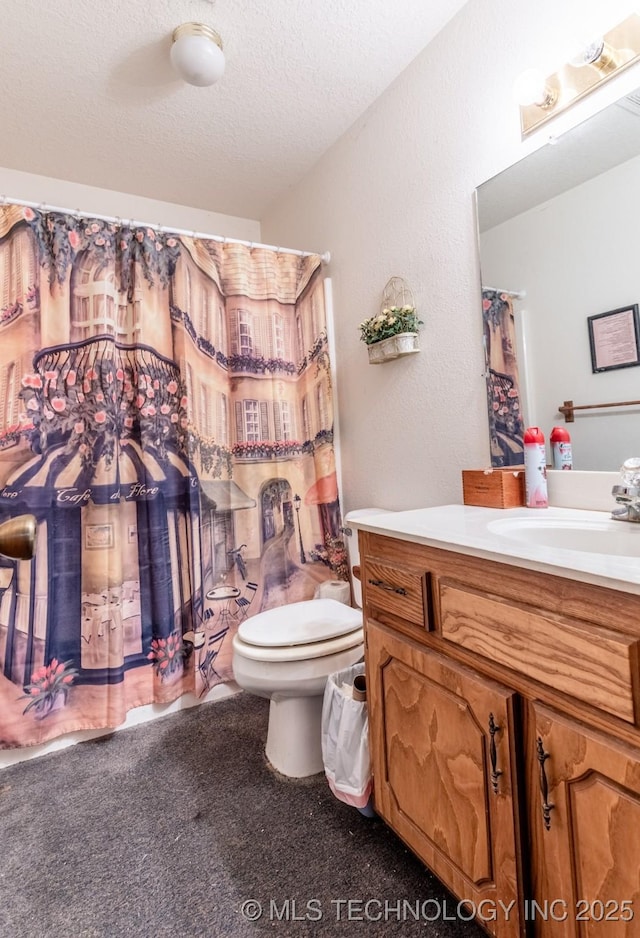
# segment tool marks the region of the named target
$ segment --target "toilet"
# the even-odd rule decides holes
[[[361,661],[364,653],[362,611],[332,598],[319,598],[286,605],[260,613],[243,621],[233,639],[232,665],[236,683],[245,691],[271,700],[265,753],[270,764],[282,775],[299,779],[324,771],[321,744],[321,720],[324,691],[328,675]],[[357,531],[349,531],[349,523],[364,516],[384,513],[383,509],[363,509],[346,514],[345,540],[351,567],[358,563]],[[361,608],[362,596],[360,581],[353,578],[354,601]]]

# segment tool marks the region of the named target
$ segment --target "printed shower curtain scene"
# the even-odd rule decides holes
[[[202,697],[213,685],[231,679],[231,639],[240,622],[259,611],[312,597],[317,585],[328,579],[347,579],[333,444],[333,407],[321,258],[173,235],[148,227],[130,227],[10,204],[0,208],[0,522],[28,512],[37,518],[36,552],[30,561],[0,557],[0,748],[37,744],[72,730],[118,726],[133,706],[173,700],[187,691]]]
[[[491,456],[491,467],[500,467],[524,464],[523,422],[516,343],[513,303],[509,293],[490,289],[483,289],[483,319]]]

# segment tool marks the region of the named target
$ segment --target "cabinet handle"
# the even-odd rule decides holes
[[[375,586],[388,591],[393,592],[400,595],[406,595],[406,589],[401,587],[396,587],[382,580],[369,579],[368,582],[370,585]]]
[[[496,733],[500,731],[501,727],[495,723],[493,712],[489,714],[489,720],[490,746],[489,745],[491,765],[491,783],[494,794],[498,794],[498,779],[504,773],[497,769],[497,751],[495,739]]]
[[[550,813],[555,807],[553,803],[549,803],[548,798],[548,785],[545,767],[545,762],[549,757],[549,753],[544,751],[542,739],[538,736],[537,741],[537,756],[539,764],[539,777],[540,789],[542,797],[542,813],[545,830],[550,830]]]

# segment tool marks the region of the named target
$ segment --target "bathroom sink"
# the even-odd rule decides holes
[[[551,506],[546,509],[529,509],[523,506],[507,509],[451,504],[374,515],[354,522],[354,526],[367,532],[392,536],[431,547],[488,559],[496,562],[555,574],[576,580],[600,584],[640,595],[640,523],[612,519],[607,508],[591,509]]]
[[[525,518],[520,517],[495,520],[488,523],[487,530],[491,533],[517,543],[566,550],[623,557],[640,557],[640,524],[618,521],[605,517],[593,520],[577,519]]]

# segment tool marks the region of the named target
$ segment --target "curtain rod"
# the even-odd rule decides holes
[[[289,254],[304,257],[317,255],[319,252],[305,251],[206,233],[160,225],[153,223],[132,219],[128,220],[119,216],[110,216],[94,213],[87,215],[79,210],[75,210],[51,205],[47,203],[10,198],[3,195],[1,199],[1,204],[16,204],[42,211],[56,212],[77,217],[89,217],[116,224],[125,224],[131,227],[147,227],[162,232],[204,240],[211,240],[224,244],[231,243],[244,245],[251,249],[258,248],[275,251],[276,253]],[[319,255],[323,264],[329,264],[331,255],[329,251]]]
[[[494,287],[483,286],[482,289],[485,290],[500,293],[504,293],[516,299],[522,299],[526,297],[526,290],[518,291],[514,291],[502,289],[492,288]]]

